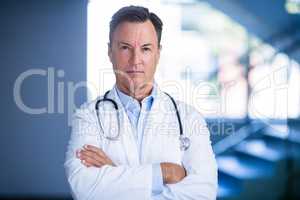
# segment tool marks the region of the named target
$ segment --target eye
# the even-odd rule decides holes
[[[147,47],[144,47],[141,49],[145,52],[151,51],[151,48]]]
[[[120,49],[123,50],[128,50],[129,48],[130,47],[123,45],[125,46],[121,46]]]

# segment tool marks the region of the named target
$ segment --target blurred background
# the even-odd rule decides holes
[[[70,118],[74,109],[87,100],[92,100],[113,86],[114,78],[107,55],[107,46],[110,16],[121,7],[132,4],[145,6],[159,15],[164,23],[162,39],[162,54],[155,79],[165,91],[197,108],[206,117],[211,133],[211,138],[219,169],[219,182],[218,199],[300,199],[300,175],[300,0],[294,0],[228,0],[224,1],[206,0],[130,0],[126,1],[116,0],[105,2],[98,0],[0,0],[0,36],[1,92],[1,104],[0,199],[71,199],[63,168],[66,147],[70,134]]]

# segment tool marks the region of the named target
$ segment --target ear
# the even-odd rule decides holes
[[[159,56],[162,49],[162,45],[159,45],[159,50],[158,48]]]
[[[108,45],[108,56],[111,62],[112,60],[112,48],[111,43],[106,44]]]
[[[162,47],[163,46],[159,45],[158,50],[157,63],[156,64],[160,63],[159,62],[161,52],[162,48]]]

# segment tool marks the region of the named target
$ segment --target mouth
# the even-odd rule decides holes
[[[136,70],[129,70],[125,72],[128,74],[144,74],[144,71]]]

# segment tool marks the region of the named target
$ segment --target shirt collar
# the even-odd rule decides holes
[[[119,90],[117,86],[115,86],[118,96],[122,104],[125,108],[127,110],[131,112],[136,112],[137,110],[140,111],[141,107],[146,107],[144,108],[148,111],[151,109],[153,102],[157,95],[157,85],[158,84],[154,83],[150,95],[144,98],[141,103],[142,105],[140,106],[139,102],[137,100],[130,96],[124,93],[120,90]]]

